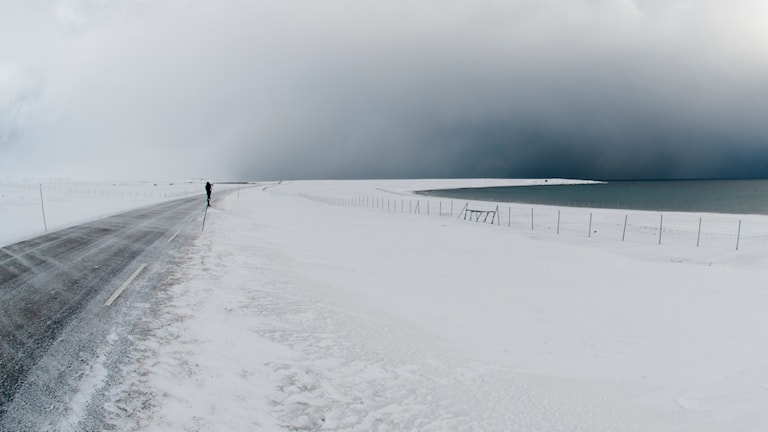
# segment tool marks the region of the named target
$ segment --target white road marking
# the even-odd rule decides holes
[[[109,299],[105,302],[104,306],[110,306],[117,298],[127,287],[139,274],[148,264],[144,263],[139,266],[139,267],[120,287],[117,291],[115,291]]]
[[[168,239],[168,243],[169,243],[174,240],[176,236],[180,233],[180,230],[178,231],[174,234],[173,235],[172,237]]]

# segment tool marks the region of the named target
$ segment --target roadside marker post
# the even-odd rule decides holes
[[[43,195],[43,191],[42,184],[39,185],[42,214],[44,225],[45,232],[47,233],[47,224],[44,206]]]

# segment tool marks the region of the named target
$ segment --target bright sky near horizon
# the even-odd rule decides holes
[[[278,179],[319,178],[478,177],[663,178],[766,177],[768,173],[768,6],[764,0],[432,0],[414,1],[330,0],[323,1],[233,0],[71,0],[23,2],[0,0],[0,178],[24,177]]]

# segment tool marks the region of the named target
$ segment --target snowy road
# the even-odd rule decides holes
[[[83,386],[78,377],[97,360],[106,364],[126,346],[121,336],[146,306],[146,298],[174,258],[174,251],[198,232],[203,208],[199,198],[189,198],[148,207],[62,230],[0,249],[0,430],[49,428],[66,421],[68,414],[80,419],[91,403],[72,396],[83,393]],[[104,304],[144,263],[148,265],[109,307]],[[42,414],[51,410],[49,417]]]

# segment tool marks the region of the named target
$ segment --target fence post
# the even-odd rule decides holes
[[[593,215],[594,214],[590,213],[589,223],[588,234],[588,238],[591,238],[591,236],[592,228],[591,230],[592,224],[592,219]]]
[[[508,223],[508,227],[511,227],[511,206],[509,206],[509,212]]]
[[[427,202],[427,214],[429,217],[430,213],[430,204],[429,200],[425,201]]]
[[[531,229],[533,232],[534,228],[534,208],[531,208]]]
[[[700,243],[700,238],[702,221],[702,217],[700,217],[699,220],[698,228],[697,241],[696,247],[698,248]]]
[[[560,214],[561,212],[558,208],[557,224],[557,228],[556,233],[559,234],[560,226]]]
[[[625,239],[625,238],[627,223],[628,215],[625,214],[625,218],[624,223],[622,235],[622,243]]]
[[[442,201],[439,201],[439,216],[442,216],[443,215],[442,210]]]
[[[737,235],[736,250],[739,250],[740,235],[741,229],[741,225],[742,221],[740,219],[739,221]]]
[[[660,215],[660,222],[659,233],[659,237],[658,244],[661,245],[662,238],[663,224],[663,215],[664,214]]]
[[[44,207],[43,193],[42,184],[39,185],[40,194],[41,206],[43,222],[44,222],[44,229],[47,234],[47,224]]]

